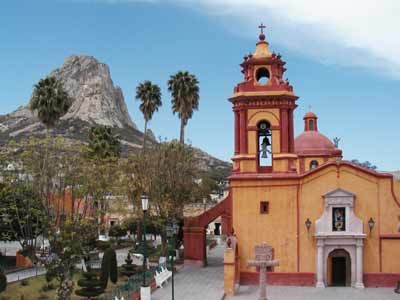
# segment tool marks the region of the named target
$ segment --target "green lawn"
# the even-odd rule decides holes
[[[46,282],[44,276],[40,276],[28,279],[29,285],[23,287],[20,282],[9,284],[8,283],[6,291],[0,294],[0,300],[43,300],[47,299],[51,300],[56,299],[56,289],[46,292],[41,292],[41,288]],[[74,290],[79,288],[75,282],[81,277],[78,273],[74,277],[75,286],[74,284]],[[116,286],[109,281],[107,290],[110,290]],[[72,300],[80,300],[85,298],[80,297],[73,294]],[[126,280],[123,278],[119,278],[119,283],[118,281],[116,285],[121,284]],[[53,281],[54,285],[56,285],[56,281]]]

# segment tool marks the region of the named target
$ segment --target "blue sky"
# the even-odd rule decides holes
[[[160,85],[163,93],[163,108],[153,116],[150,126],[158,137],[175,138],[179,137],[179,119],[171,114],[170,97],[166,89],[166,83],[170,75],[180,70],[187,70],[199,77],[201,93],[200,109],[189,122],[185,135],[194,145],[222,159],[229,160],[233,152],[233,117],[230,104],[227,100],[235,84],[241,80],[239,65],[244,55],[254,50],[258,34],[257,24],[262,21],[267,25],[267,38],[273,51],[281,53],[288,66],[286,74],[299,97],[295,118],[296,135],[303,131],[302,117],[310,105],[319,117],[319,130],[331,138],[339,136],[345,159],[369,160],[383,170],[400,169],[399,99],[400,87],[400,43],[392,33],[398,27],[399,5],[394,1],[380,1],[380,9],[373,9],[373,0],[356,1],[353,7],[343,10],[344,1],[337,1],[337,7],[318,7],[315,1],[280,1],[279,5],[270,0],[214,0],[139,1],[127,0],[15,0],[2,3],[0,10],[0,115],[9,112],[28,102],[34,83],[60,65],[71,54],[91,55],[109,65],[114,83],[122,88],[132,118],[139,128],[143,128],[143,120],[134,97],[135,88],[140,81],[149,80]],[[326,17],[336,11],[346,11],[338,17]],[[311,3],[314,10],[312,15],[303,12],[311,9]]]

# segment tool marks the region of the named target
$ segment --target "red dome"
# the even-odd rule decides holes
[[[301,134],[295,139],[295,153],[299,155],[316,156],[337,156],[341,155],[342,151],[336,148],[332,141],[324,135],[316,131],[306,131]]]
[[[304,119],[309,118],[317,118],[316,114],[310,111],[311,112],[307,112],[304,117]]]

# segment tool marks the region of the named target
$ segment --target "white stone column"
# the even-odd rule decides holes
[[[357,239],[356,244],[356,279],[355,288],[364,288],[363,279],[363,240],[361,239]]]
[[[321,239],[317,239],[317,280],[316,287],[319,288],[323,288],[325,287],[324,280],[324,275],[323,277],[324,269],[324,245],[324,241]]]

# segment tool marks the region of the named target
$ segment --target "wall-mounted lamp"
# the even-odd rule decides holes
[[[310,219],[308,217],[306,221],[305,220],[305,225],[308,231],[310,230],[312,223]]]
[[[375,222],[372,217],[371,217],[368,222],[368,224],[370,231],[370,233],[375,225]]]

